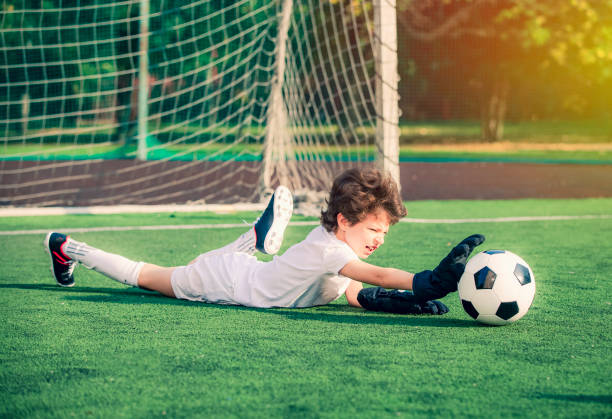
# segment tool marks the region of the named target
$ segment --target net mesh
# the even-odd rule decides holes
[[[0,40],[0,205],[81,205],[254,202],[280,182],[297,191],[321,191],[329,188],[333,176],[348,166],[366,164],[375,158],[375,82],[373,8],[370,2],[334,1],[152,1],[147,21],[143,20],[139,1],[91,1],[78,6],[62,0],[25,1],[2,5]],[[143,39],[147,41],[147,72],[139,70]],[[144,108],[147,118],[140,126],[138,116]],[[140,85],[147,85],[146,95],[140,93]]]

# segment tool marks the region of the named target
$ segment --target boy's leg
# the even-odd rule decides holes
[[[169,296],[174,297],[170,281],[174,268],[165,268],[141,262],[136,262],[119,255],[105,252],[59,233],[51,232],[46,237],[44,241],[45,248],[51,258],[51,269],[58,284],[62,286],[74,286],[73,272],[77,262],[110,278],[128,285],[137,286],[157,291]],[[282,243],[284,232],[292,215],[293,205],[293,199],[290,190],[283,186],[279,186],[275,191],[267,207],[251,229],[242,235],[235,241],[224,247],[201,255],[208,257],[225,253],[238,252],[253,254],[256,249],[264,253],[271,254],[278,252]]]
[[[284,232],[291,218],[293,207],[293,200],[292,195],[288,188],[280,185],[275,191],[262,215],[257,219],[252,227],[233,242],[221,248],[209,251],[197,257],[208,257],[215,256],[227,253],[238,252],[245,253],[253,255],[256,250],[266,254],[274,254],[279,251],[283,240]],[[195,263],[196,258],[189,264]]]
[[[119,255],[105,252],[99,249],[90,246],[85,243],[74,240],[60,233],[52,232],[46,236],[44,243],[51,260],[53,274],[58,284],[62,286],[74,286],[74,279],[72,273],[78,261],[86,267],[94,270],[110,278],[128,285],[138,286],[138,276],[144,264],[143,262],[136,262]]]
[[[205,257],[218,256],[226,253],[230,253],[237,252],[246,253],[252,255],[255,253],[255,234],[253,228],[251,228],[240,236],[234,241],[227,245],[223,247],[211,250],[198,256],[188,264],[193,264],[197,259],[201,257]]]
[[[161,267],[156,265],[145,263],[139,273],[137,282],[139,287],[145,289],[160,292],[160,293],[169,297],[176,298],[172,287],[171,280],[172,274],[176,268],[174,267]]]
[[[59,233],[52,232],[47,235],[44,242],[47,251],[51,258],[51,269],[59,285],[64,286],[74,286],[74,279],[72,273],[77,263],[81,263],[88,268],[96,271],[112,279],[125,284],[159,292],[170,297],[175,297],[171,283],[171,277],[175,267],[168,268],[146,263],[132,261],[122,256],[102,251]]]

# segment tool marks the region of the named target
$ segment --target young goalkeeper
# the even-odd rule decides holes
[[[187,266],[164,267],[132,260],[97,249],[59,233],[48,233],[44,242],[57,283],[62,286],[74,286],[73,270],[78,263],[125,284],[159,292],[169,297],[209,303],[241,305],[253,307],[307,307],[327,304],[344,294],[350,305],[371,310],[410,314],[445,314],[448,310],[445,305],[435,300],[455,291],[469,254],[484,241],[483,235],[474,235],[465,239],[450,252],[435,269],[423,271],[415,274],[398,269],[376,266],[362,261],[383,244],[389,227],[406,214],[397,186],[391,177],[373,169],[350,169],[335,179],[326,206],[321,215],[321,225],[313,229],[306,238],[269,262],[258,261],[254,255],[256,250],[273,255],[280,249],[284,232],[292,213],[293,203],[290,191],[284,187],[277,188],[267,207],[251,229],[226,246],[200,255]],[[363,282],[377,287],[362,288]]]

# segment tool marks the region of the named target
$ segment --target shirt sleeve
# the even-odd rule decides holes
[[[330,272],[338,273],[347,263],[358,258],[357,254],[347,245],[343,244],[339,244],[334,246],[329,247],[325,253],[324,262],[326,269]]]

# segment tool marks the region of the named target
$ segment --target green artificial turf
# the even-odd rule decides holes
[[[348,306],[344,297],[326,306],[304,309],[257,309],[186,302],[127,287],[78,266],[76,273],[77,282],[74,288],[59,288],[52,281],[42,242],[44,235],[1,236],[0,323],[0,417],[365,417],[608,417],[612,416],[611,293],[612,218],[594,219],[452,224],[423,224],[401,223],[392,227],[386,242],[368,261],[413,271],[433,268],[457,241],[474,232],[487,235],[487,242],[478,249],[499,248],[511,250],[524,258],[534,270],[537,287],[535,302],[525,317],[512,325],[501,327],[481,326],[465,314],[455,293],[443,299],[451,311],[443,316],[406,316],[369,312]],[[197,254],[232,240],[241,229],[213,229],[74,233],[76,239],[131,258],[167,265],[185,264]],[[435,218],[503,217],[533,215],[611,215],[611,200],[521,200],[517,201],[457,201],[408,203],[409,216]],[[135,225],[236,222],[253,214],[212,215],[202,214],[0,218],[2,230],[68,226]],[[289,226],[283,251],[292,243],[305,237],[311,227]]]
[[[503,217],[598,215],[612,214],[612,198],[590,198],[588,199],[532,199],[475,201],[471,200],[411,201],[405,202],[408,212],[407,218],[442,219],[488,218]],[[54,230],[66,228],[106,227],[192,225],[215,224],[237,224],[254,221],[259,214],[254,212],[238,211],[230,214],[218,214],[210,212],[184,212],[141,214],[124,214],[102,215],[88,214],[53,216],[21,217],[0,217],[0,231],[33,229],[38,230]],[[291,221],[316,221],[315,217],[306,217],[294,214]],[[234,231],[241,231],[241,227]]]

